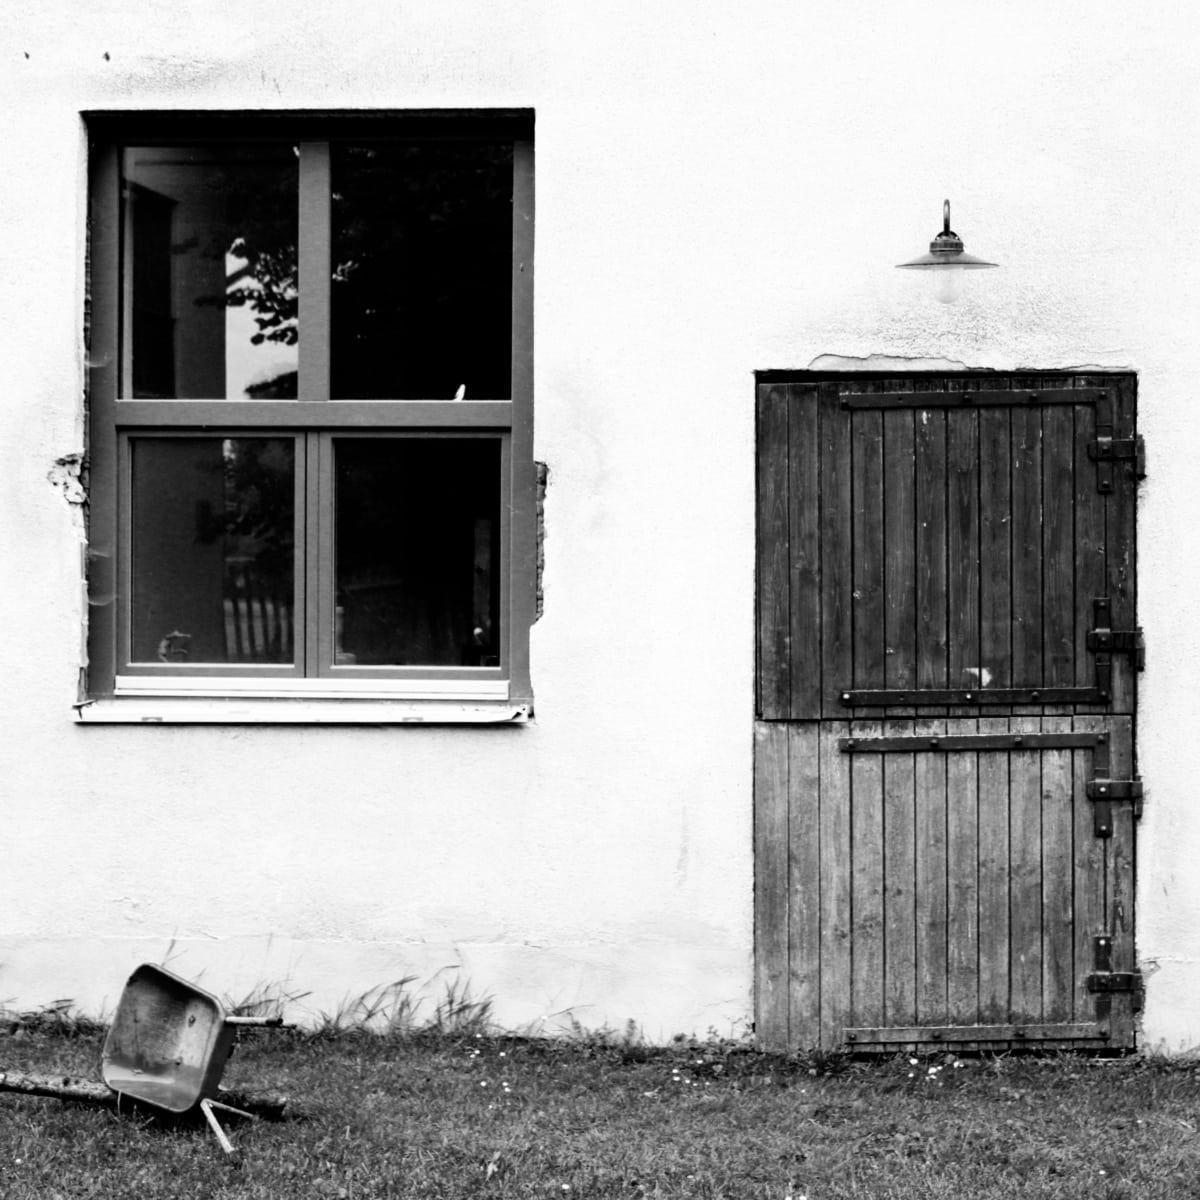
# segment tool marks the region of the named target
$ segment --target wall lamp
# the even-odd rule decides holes
[[[929,271],[935,284],[935,298],[942,303],[953,303],[960,297],[962,277],[965,270],[993,267],[998,265],[964,253],[964,243],[950,228],[950,201],[946,199],[943,208],[944,226],[931,243],[929,252],[902,264],[896,264],[900,268],[920,269]]]

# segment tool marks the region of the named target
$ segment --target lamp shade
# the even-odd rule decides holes
[[[924,269],[964,268],[971,269],[994,267],[999,265],[965,253],[963,241],[950,229],[950,203],[948,199],[944,201],[944,227],[931,242],[929,252],[906,262],[896,265],[901,268]]]

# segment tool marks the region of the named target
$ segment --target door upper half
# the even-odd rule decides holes
[[[1027,376],[971,373],[807,380],[800,374],[760,377],[758,393],[758,713],[764,719],[807,719],[925,712],[1020,711],[1133,712],[1136,659],[1135,496],[1141,450],[1135,428],[1135,378],[1132,374]]]

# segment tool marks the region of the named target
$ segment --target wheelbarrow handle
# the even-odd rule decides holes
[[[272,1017],[227,1016],[224,1019],[226,1024],[238,1026],[247,1026],[281,1028],[294,1028],[294,1025],[285,1025],[282,1017],[278,1016]]]

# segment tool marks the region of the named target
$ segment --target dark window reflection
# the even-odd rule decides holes
[[[291,663],[294,655],[294,440],[290,438],[139,438],[132,440],[132,660],[141,663]]]
[[[452,398],[462,386],[468,399],[507,399],[511,389],[512,146],[430,142],[332,146],[333,177],[331,391],[334,398]]]
[[[499,439],[437,438],[335,438],[337,638],[335,656],[340,665],[499,665],[500,447]]]
[[[284,144],[250,146],[131,147],[124,150],[125,368],[124,394],[146,398],[294,398],[297,393],[297,249],[298,159],[294,147]]]

